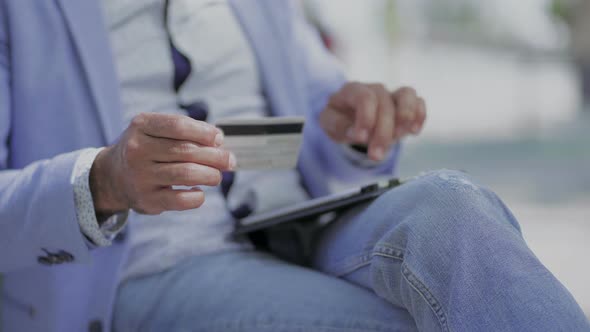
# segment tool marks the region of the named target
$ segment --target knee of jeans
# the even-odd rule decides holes
[[[448,236],[462,236],[481,235],[481,232],[508,231],[520,233],[520,226],[509,210],[496,194],[472,180],[468,175],[462,172],[449,170],[440,170],[424,174],[408,182],[403,190],[390,192],[390,199],[405,200],[405,206],[412,206],[411,211],[404,216],[404,224],[413,232],[452,233]],[[391,205],[395,210],[399,204]]]

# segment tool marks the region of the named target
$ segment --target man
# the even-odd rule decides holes
[[[326,181],[392,173],[398,152],[396,143],[403,135],[420,132],[425,115],[424,102],[409,88],[389,93],[380,85],[346,83],[339,69],[288,1],[131,1],[109,0],[98,2],[1,0],[0,5],[0,134],[3,144],[0,149],[0,248],[6,253],[0,261],[0,271],[5,274],[2,304],[5,331],[97,331],[113,329],[120,331],[228,331],[519,330],[584,330],[589,324],[571,296],[526,247],[514,218],[495,195],[457,172],[432,172],[388,193],[370,205],[357,207],[320,232],[312,257],[314,270],[282,262],[272,255],[254,250],[248,240],[230,238],[234,201],[255,196],[254,210],[287,204],[328,193]],[[221,149],[223,134],[209,123],[227,116],[262,116],[268,112],[275,116],[303,114],[308,117],[299,169],[272,173],[240,172],[222,182],[221,172],[235,166],[235,157]],[[367,154],[349,149],[349,143],[367,145]],[[199,189],[172,190],[177,184]],[[289,188],[278,193],[270,187]]]

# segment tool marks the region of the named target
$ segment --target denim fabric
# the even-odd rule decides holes
[[[115,330],[120,331],[409,331],[417,329],[421,331],[590,331],[590,325],[571,295],[539,261],[525,244],[517,221],[495,194],[477,184],[460,172],[439,171],[425,175],[389,192],[370,204],[350,211],[320,233],[314,257],[314,267],[323,273],[285,263],[269,255],[253,251],[231,252],[193,258],[169,271],[125,283],[120,290],[115,311]]]
[[[147,277],[128,281],[121,287],[115,309],[114,330],[119,332],[142,331],[183,331],[216,332],[257,331],[261,332],[326,331],[414,331],[413,321],[406,310],[396,307],[379,298],[369,291],[342,280],[308,269],[286,263],[268,254],[254,251],[234,251],[195,257],[168,271]]]

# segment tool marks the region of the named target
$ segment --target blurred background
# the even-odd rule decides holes
[[[409,177],[428,170],[445,168],[465,170],[500,195],[519,219],[530,247],[573,294],[590,317],[590,151],[590,24],[590,0],[337,0],[305,0],[304,4],[309,17],[321,31],[325,42],[343,62],[351,79],[384,82],[392,89],[406,84],[415,87],[428,102],[429,116],[423,135],[406,141],[400,169],[401,177]]]

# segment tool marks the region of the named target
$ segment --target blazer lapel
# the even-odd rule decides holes
[[[80,59],[89,88],[97,110],[105,138],[105,143],[109,144],[119,135],[122,128],[122,112],[119,91],[119,83],[115,71],[108,34],[102,19],[102,12],[97,1],[75,0],[57,0],[64,16]]]

